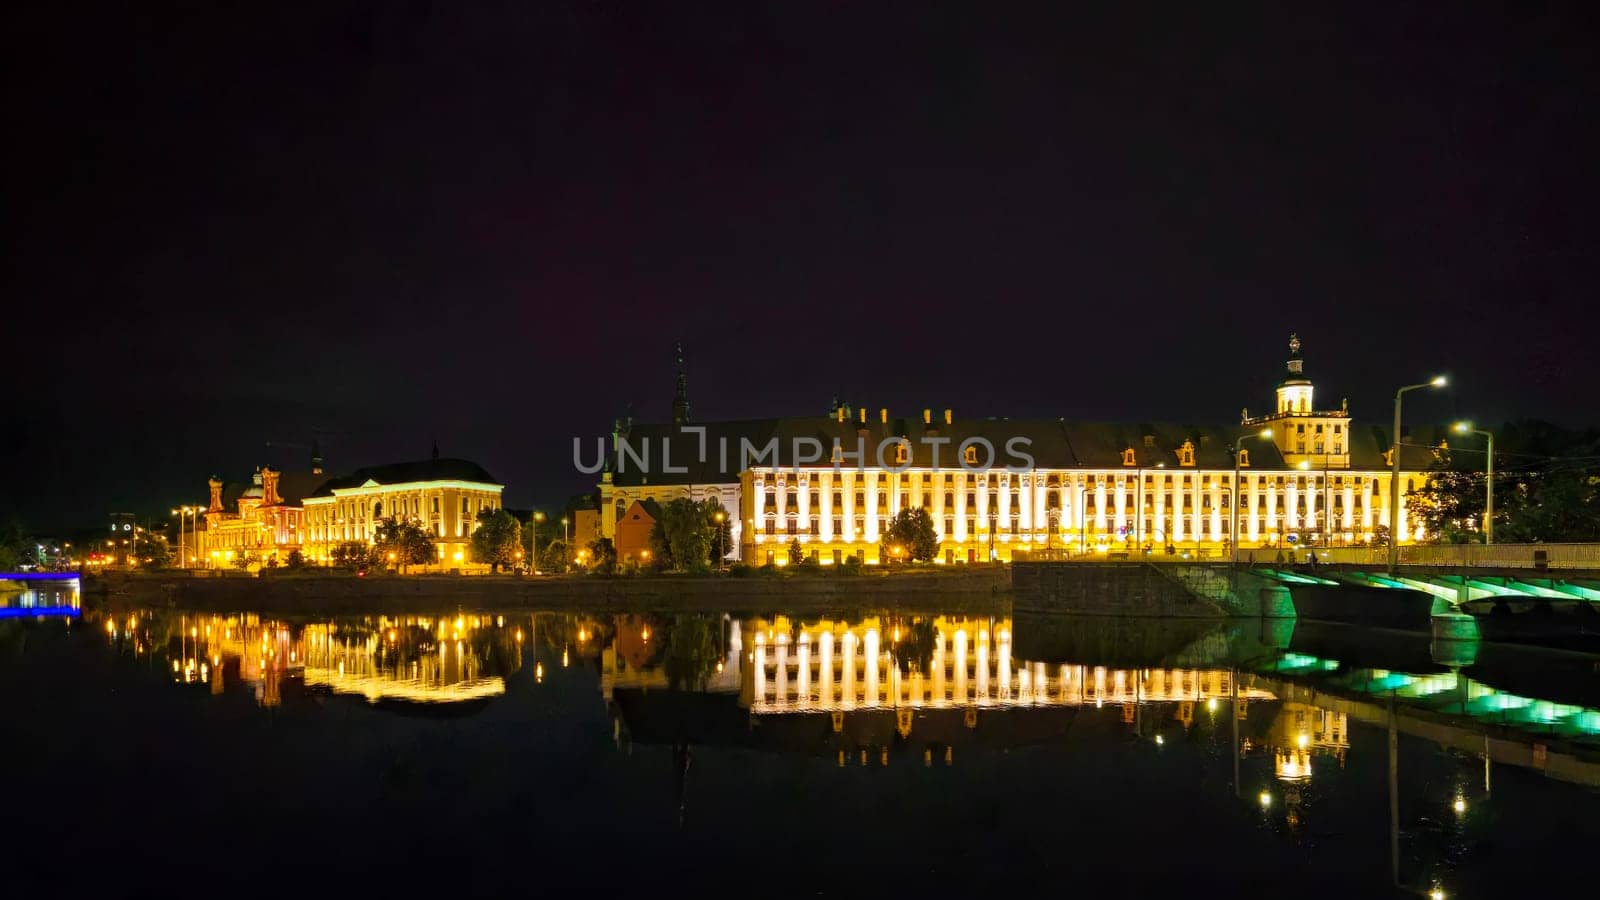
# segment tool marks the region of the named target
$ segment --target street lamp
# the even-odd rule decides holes
[[[723,511],[719,510],[714,514],[714,519],[716,523],[718,556],[718,566],[719,570],[724,567],[725,559],[725,550],[723,534],[723,524],[726,520],[726,515]]]
[[[531,546],[532,557],[530,561],[529,572],[536,575],[538,570],[537,535],[537,525],[544,520],[545,516],[542,512],[535,510],[532,515]]]
[[[1460,422],[1455,425],[1455,431],[1464,434],[1477,434],[1486,437],[1486,506],[1483,520],[1484,544],[1492,544],[1494,507],[1494,437],[1492,431],[1473,428],[1471,422]]]
[[[563,541],[564,547],[563,556],[566,564],[565,567],[570,570],[570,562],[572,558],[572,553],[570,543],[570,532],[568,526],[568,517],[564,516],[560,520],[563,530]]]
[[[1393,412],[1389,522],[1388,573],[1392,576],[1398,566],[1399,522],[1399,492],[1402,409],[1402,399],[1405,392],[1431,387],[1444,387],[1447,383],[1446,376],[1440,375],[1427,382],[1404,386],[1398,389],[1395,394]]]
[[[1231,485],[1231,522],[1230,529],[1231,563],[1236,566],[1238,562],[1239,537],[1238,532],[1238,513],[1241,447],[1244,440],[1250,438],[1271,439],[1274,433],[1269,427],[1252,435],[1240,434],[1236,439],[1231,449],[1235,462],[1233,478]]]

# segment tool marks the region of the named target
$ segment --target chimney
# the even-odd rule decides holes
[[[923,408],[923,421],[924,425],[931,425],[931,408]]]
[[[842,423],[845,417],[845,410],[842,405],[837,407],[835,411],[837,422]]]
[[[867,411],[864,407],[859,410],[859,418],[860,424],[865,425],[867,421]]]
[[[888,416],[888,412],[887,408],[880,408],[880,422],[883,424],[887,424]]]
[[[944,422],[947,426],[952,424],[952,411],[949,407],[943,410]]]

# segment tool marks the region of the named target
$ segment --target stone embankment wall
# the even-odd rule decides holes
[[[1011,575],[1004,566],[853,576],[796,574],[773,577],[618,577],[527,578],[510,576],[293,576],[160,579],[151,577],[99,580],[85,584],[85,594],[102,594],[111,602],[208,610],[319,614],[436,611],[440,608],[517,609],[603,611],[609,609],[714,612],[741,610],[787,611],[838,608],[868,608],[923,605],[951,611],[990,609],[1010,591]]]
[[[1173,577],[1158,570],[1154,564],[1136,562],[1095,564],[1034,562],[1020,562],[1012,564],[1013,606],[1020,611],[1126,616],[1189,618],[1223,618],[1231,613],[1216,601],[1199,596]]]

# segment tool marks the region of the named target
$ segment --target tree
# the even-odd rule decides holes
[[[431,536],[418,521],[411,519],[402,520],[394,517],[387,517],[379,520],[374,531],[373,547],[376,559],[397,565],[402,574],[408,564],[427,564],[436,561],[437,555]]]
[[[539,566],[540,570],[547,573],[566,573],[568,564],[568,552],[566,543],[562,540],[556,539],[547,544],[541,544]]]
[[[19,522],[11,521],[0,532],[0,572],[17,571],[21,566],[37,562],[37,554],[35,542],[28,538]]]
[[[1480,542],[1486,496],[1484,480],[1481,474],[1440,469],[1429,472],[1422,486],[1406,493],[1406,509],[1414,524],[1421,525],[1432,541],[1444,543]]]
[[[589,558],[593,560],[593,571],[598,574],[609,575],[616,571],[617,559],[614,543],[610,538],[602,537],[588,543]]]
[[[938,545],[932,518],[926,509],[917,507],[901,510],[890,522],[883,534],[883,547],[892,549],[898,546],[902,552],[891,556],[918,561],[930,561],[937,555]]]
[[[368,565],[371,557],[371,549],[364,541],[352,540],[342,542],[334,546],[330,554],[331,559],[336,565],[356,567],[364,567]]]
[[[792,565],[799,565],[804,561],[805,557],[804,550],[797,537],[791,540],[787,550],[788,562]]]
[[[704,571],[715,556],[715,537],[724,523],[717,523],[716,513],[725,513],[720,503],[714,499],[698,502],[685,498],[676,498],[661,506],[661,512],[650,535],[651,551],[660,567],[676,570]]]
[[[294,569],[299,569],[304,567],[305,563],[304,557],[301,551],[297,548],[290,551],[286,558],[285,564],[287,568]]]
[[[490,564],[492,572],[497,572],[503,566],[508,568],[513,565],[521,544],[521,526],[515,517],[504,509],[481,510],[477,518],[478,526],[471,536],[471,544],[474,558],[477,562]]]
[[[134,544],[134,555],[140,565],[154,569],[165,568],[170,560],[170,550],[165,541],[156,540],[147,534],[138,538]]]
[[[231,564],[237,569],[243,571],[247,570],[255,559],[251,554],[242,551],[232,558]]]

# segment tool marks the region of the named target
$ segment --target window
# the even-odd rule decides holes
[[[860,507],[865,506],[864,495],[863,493],[858,491],[854,495],[854,506],[859,508]]]
[[[1248,449],[1240,448],[1238,456],[1238,465],[1242,468],[1247,468],[1250,466]]]
[[[1179,451],[1179,457],[1180,465],[1185,466],[1195,466],[1194,445],[1192,441],[1186,440]]]
[[[944,507],[949,508],[954,506],[954,496],[953,492],[945,492],[943,498]]]
[[[836,509],[841,506],[841,495],[838,491],[831,494],[831,506]]]
[[[1137,466],[1136,454],[1134,448],[1130,447],[1122,450],[1122,465],[1129,467]]]
[[[910,507],[909,497],[909,493],[905,492],[901,492],[899,495],[899,509],[906,509]]]
[[[968,445],[964,451],[964,462],[968,464],[977,464],[977,447]]]
[[[895,457],[896,464],[905,464],[908,460],[908,451],[906,443],[900,442],[896,444]]]
[[[833,535],[838,535],[842,534],[842,520],[838,518],[834,518],[831,523]]]

